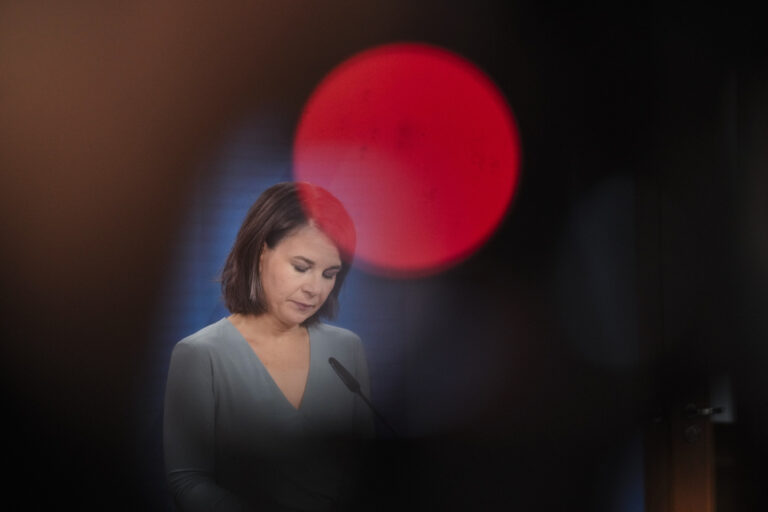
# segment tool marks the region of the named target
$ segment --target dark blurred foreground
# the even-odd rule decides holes
[[[446,309],[413,302],[432,334],[417,339],[406,357],[400,402],[388,402],[390,419],[412,431],[427,423],[432,434],[382,441],[368,448],[359,498],[381,511],[413,505],[436,510],[490,509],[505,505],[522,510],[607,510],[621,482],[604,471],[680,391],[715,374],[730,374],[739,419],[722,430],[721,490],[743,497],[747,506],[763,504],[768,400],[766,325],[768,262],[765,203],[768,127],[766,45],[755,16],[736,7],[697,10],[540,7],[531,2],[453,6],[397,3],[355,9],[340,2],[277,3],[229,0],[208,5],[174,1],[126,3],[78,2],[58,6],[6,1],[0,7],[0,255],[3,426],[8,496],[21,496],[33,510],[71,504],[82,510],[165,510],[162,469],[145,463],[159,460],[159,418],[142,410],[147,345],[175,234],[195,177],[246,115],[265,110],[296,119],[304,99],[327,70],[354,51],[391,40],[421,40],[449,47],[472,59],[495,79],[517,114],[523,141],[523,183],[516,203],[500,232],[476,257],[435,280],[402,284],[404,291],[438,286]],[[290,130],[275,137],[289,148]]]

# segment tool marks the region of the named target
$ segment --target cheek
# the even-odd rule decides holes
[[[333,280],[328,283],[323,289],[323,297],[325,300],[329,296],[335,285],[335,280]]]
[[[262,284],[266,298],[268,302],[275,302],[280,301],[281,297],[286,296],[286,288],[288,276],[278,268],[274,268],[274,266],[268,265],[264,267],[265,272],[262,275]]]

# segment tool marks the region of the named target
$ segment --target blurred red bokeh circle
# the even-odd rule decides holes
[[[453,53],[431,45],[399,43],[381,46],[356,54],[330,72],[312,94],[303,110],[294,141],[294,179],[320,185],[340,199],[354,219],[358,233],[356,260],[375,273],[398,276],[430,275],[462,260],[481,246],[494,232],[508,208],[519,179],[520,141],[513,114],[495,84],[472,63]]]

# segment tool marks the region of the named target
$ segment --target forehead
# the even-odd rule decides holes
[[[288,257],[301,256],[305,257],[320,264],[338,265],[341,261],[338,249],[329,237],[313,225],[306,225],[285,236],[277,245],[274,250]]]

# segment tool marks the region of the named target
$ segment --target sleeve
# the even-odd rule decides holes
[[[361,387],[362,394],[371,401],[370,379],[368,367],[362,343],[359,337],[356,336],[354,347],[354,359],[355,375]],[[358,431],[363,438],[373,438],[375,435],[375,431],[372,412],[368,406],[358,397],[355,401],[355,423]]]
[[[244,511],[248,509],[233,495],[215,483],[215,445],[214,441],[215,423],[214,415],[215,407],[212,365],[210,355],[206,348],[182,341],[173,348],[166,387],[163,428],[164,448],[167,481],[175,503],[182,512],[222,511]]]

